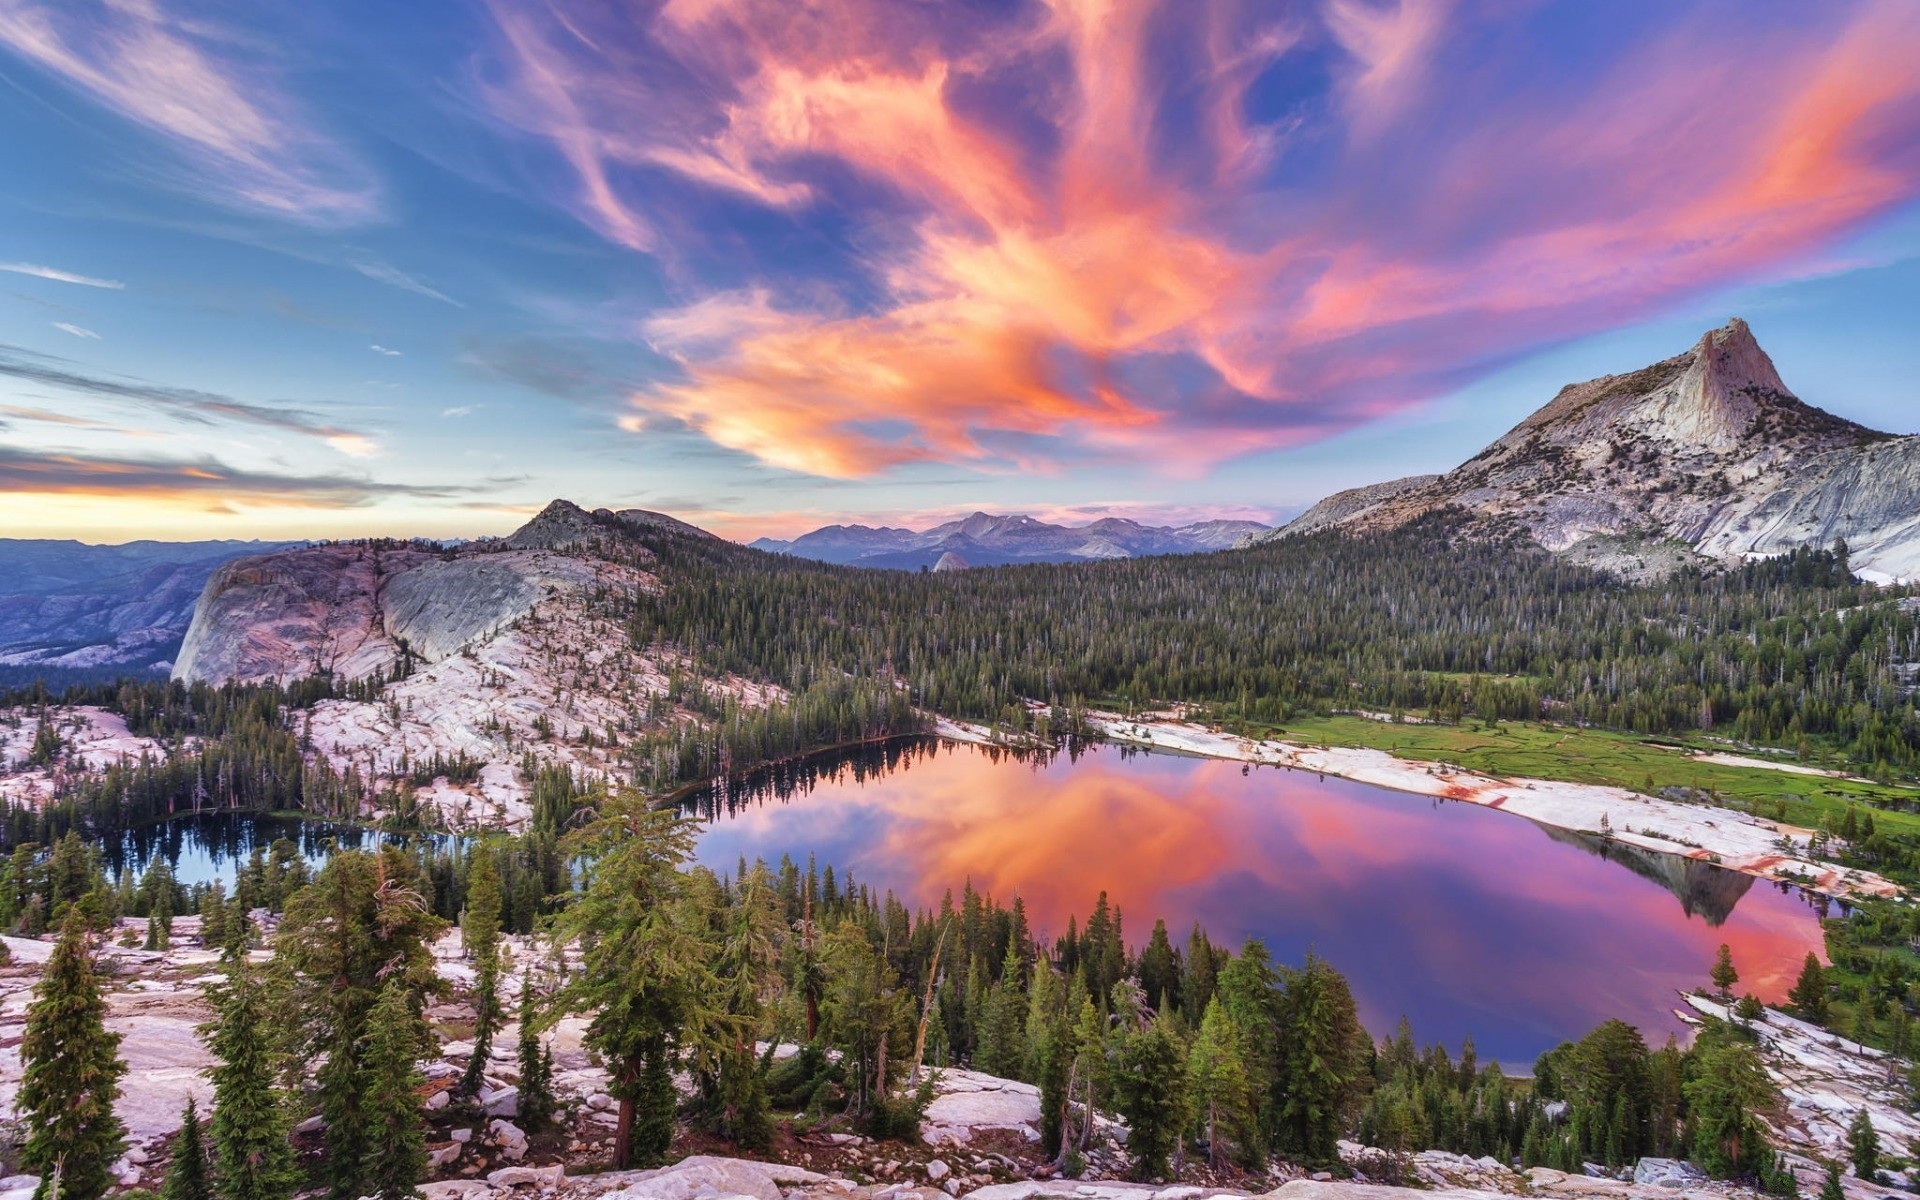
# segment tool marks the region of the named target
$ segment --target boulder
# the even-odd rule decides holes
[[[528,1145],[526,1135],[518,1126],[507,1120],[496,1118],[489,1123],[489,1140],[500,1149],[502,1156],[512,1162],[518,1162],[524,1155]]]
[[[708,1156],[692,1156],[672,1166],[638,1174],[635,1182],[608,1196],[605,1200],[709,1200],[729,1196],[747,1197],[751,1200],[781,1200],[783,1186],[817,1185],[831,1182],[827,1175],[781,1164]]]
[[[950,1173],[950,1169],[947,1163],[937,1158],[928,1162],[925,1169],[928,1179],[933,1182],[937,1183],[947,1177]]]
[[[505,1086],[495,1089],[483,1090],[479,1098],[486,1114],[491,1117],[517,1118],[519,1105],[519,1089],[515,1086]]]
[[[498,1188],[522,1186],[535,1186],[548,1187],[557,1186],[565,1181],[565,1169],[560,1163],[545,1167],[512,1166],[495,1170],[486,1176],[487,1183]]]
[[[1708,1179],[1707,1174],[1689,1162],[1675,1159],[1650,1157],[1641,1159],[1634,1169],[1633,1182],[1637,1185],[1658,1187],[1679,1190],[1705,1183]]]
[[[1294,1180],[1267,1194],[1263,1200],[1435,1200],[1442,1197],[1452,1200],[1493,1200],[1502,1193],[1467,1189],[1449,1189],[1427,1190],[1340,1181]]]

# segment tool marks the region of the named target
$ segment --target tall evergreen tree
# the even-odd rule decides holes
[[[173,1147],[173,1155],[160,1195],[162,1200],[212,1200],[212,1191],[208,1173],[208,1164],[195,1101],[189,1096],[183,1113],[181,1129]]]
[[[280,1012],[257,968],[242,957],[228,962],[223,981],[207,989],[217,1019],[201,1028],[210,1049],[218,1060],[209,1073],[215,1096],[210,1129],[220,1200],[289,1200],[299,1179],[290,1138],[292,1115],[278,1084],[286,1060],[278,1027]]]
[[[1850,1158],[1856,1175],[1863,1180],[1870,1182],[1879,1182],[1880,1144],[1878,1136],[1866,1109],[1862,1108],[1856,1112],[1848,1128],[1848,1142]]]
[[[462,933],[466,948],[475,963],[473,1050],[458,1089],[462,1096],[478,1096],[491,1058],[492,1038],[503,1015],[499,991],[502,894],[494,850],[483,843],[474,848],[469,872],[467,905],[462,918]]]
[[[539,1036],[538,1017],[532,983],[532,973],[530,968],[523,974],[519,1010],[519,1032],[517,1050],[519,1081],[519,1120],[530,1132],[542,1129],[552,1118],[556,1105],[552,1090],[551,1052]]]
[[[320,1170],[332,1200],[355,1200],[372,1190],[370,1136],[374,1128],[367,1109],[367,1091],[377,1077],[366,1069],[371,1014],[387,985],[402,986],[413,998],[409,1005],[418,1012],[418,997],[439,987],[428,944],[445,927],[425,901],[414,862],[395,848],[386,847],[377,853],[337,849],[311,884],[293,893],[276,939],[277,965],[293,983],[291,1011],[299,1015],[298,1047],[318,1086],[326,1150]]]
[[[1739,980],[1739,974],[1733,962],[1729,944],[1722,943],[1718,949],[1715,961],[1710,972],[1710,980],[1724,999],[1730,998],[1732,986]]]
[[[1144,1181],[1165,1178],[1170,1172],[1169,1157],[1177,1147],[1187,1123],[1189,1095],[1185,1053],[1166,1016],[1152,1020],[1142,1030],[1121,1032],[1114,1056],[1112,1085],[1116,1106],[1128,1122],[1128,1150],[1133,1176]]]
[[[1828,990],[1825,972],[1816,954],[1808,951],[1800,973],[1787,998],[1798,1016],[1810,1022],[1822,1024],[1827,1020],[1829,1009]]]
[[[1702,1032],[1696,1044],[1694,1076],[1685,1086],[1693,1131],[1692,1160],[1716,1179],[1757,1174],[1770,1163],[1770,1154],[1755,1113],[1770,1106],[1778,1094],[1755,1049],[1728,1025],[1716,1022]]]
[[[1312,1163],[1331,1163],[1337,1159],[1337,1142],[1364,1086],[1363,1070],[1369,1044],[1345,978],[1325,962],[1310,954],[1304,966],[1288,975],[1279,1007],[1274,1143]]]
[[[1249,1165],[1253,1144],[1253,1112],[1244,1067],[1240,1055],[1241,1038],[1221,1004],[1216,1000],[1208,1004],[1196,1038],[1188,1056],[1187,1068],[1193,1092],[1193,1107],[1201,1136],[1208,1144],[1209,1164],[1218,1169],[1231,1159]]]
[[[1165,921],[1161,919],[1156,921],[1138,965],[1138,978],[1146,994],[1148,1006],[1156,1011],[1165,1011],[1178,1008],[1180,1001],[1180,965],[1172,947]],[[1189,1016],[1189,1024],[1198,1019],[1198,1012]]]
[[[404,979],[392,979],[383,986],[371,1012],[362,1069],[367,1077],[362,1108],[368,1125],[364,1171],[370,1195],[379,1200],[406,1200],[417,1195],[417,1186],[426,1170],[425,1113],[420,1089],[425,1080],[417,1065],[426,1043],[426,1030]]]
[[[685,879],[679,868],[692,858],[692,823],[653,808],[640,793],[622,793],[605,799],[597,818],[568,837],[567,852],[586,863],[584,884],[555,922],[558,939],[582,946],[582,964],[550,1000],[554,1011],[594,1013],[585,1040],[609,1065],[611,1094],[619,1101],[613,1158],[615,1169],[627,1169],[639,1157],[651,1159],[664,1153],[670,1142],[675,1101],[671,1074],[685,1048],[683,1036],[702,995],[711,989],[710,956],[702,915],[688,902]]]
[[[105,1029],[106,1006],[94,965],[92,936],[81,912],[69,912],[40,983],[36,984],[20,1048],[24,1074],[15,1107],[23,1116],[27,1137],[21,1152],[21,1166],[42,1176],[34,1200],[47,1200],[56,1184],[60,1200],[98,1200],[115,1182],[108,1169],[125,1147],[125,1128],[113,1111],[127,1067],[117,1054],[122,1037]]]

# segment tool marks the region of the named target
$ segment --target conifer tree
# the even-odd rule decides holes
[[[1822,1024],[1827,1020],[1829,1010],[1828,993],[1825,972],[1814,952],[1808,951],[1802,969],[1788,997],[1797,1015],[1811,1023]]]
[[[1330,1163],[1337,1159],[1337,1142],[1350,1109],[1357,1103],[1368,1042],[1346,979],[1325,962],[1310,954],[1302,968],[1289,974],[1279,1005],[1277,1071],[1274,1140],[1277,1145],[1309,1162]]]
[[[1848,1127],[1848,1144],[1851,1161],[1856,1175],[1863,1180],[1870,1182],[1878,1182],[1880,1151],[1878,1135],[1869,1117],[1866,1108],[1862,1108],[1856,1112]]]
[[[701,914],[688,902],[681,866],[692,857],[692,823],[653,808],[640,793],[624,792],[606,799],[597,818],[567,838],[567,852],[587,863],[583,887],[555,922],[558,940],[583,946],[581,967],[551,998],[553,1011],[594,1013],[585,1040],[609,1065],[611,1094],[619,1101],[613,1157],[614,1169],[628,1169],[638,1157],[652,1159],[664,1153],[670,1144],[675,1103],[671,1074],[684,1049],[683,1036],[700,996],[711,988],[710,955]]]
[[[181,1128],[173,1149],[173,1156],[160,1195],[162,1200],[213,1200],[206,1153],[202,1137],[195,1100],[189,1096],[183,1113]]]
[[[1128,1151],[1135,1178],[1150,1181],[1169,1175],[1169,1159],[1187,1125],[1189,1094],[1185,1052],[1165,1016],[1150,1021],[1143,1030],[1121,1032],[1113,1069],[1113,1090],[1116,1106],[1128,1122]]]
[[[1819,1196],[1819,1200],[1846,1200],[1842,1179],[1841,1167],[1839,1163],[1830,1161],[1825,1166],[1825,1176]]]
[[[748,1149],[763,1151],[770,1147],[773,1131],[763,1068],[755,1049],[766,1022],[770,1004],[776,999],[780,982],[775,938],[780,925],[769,875],[758,863],[741,874],[731,896],[727,896],[709,871],[697,871],[695,881],[709,910],[714,986],[697,1010],[704,1027],[695,1031],[703,1081],[709,1089],[714,1131]]]
[[[1193,1105],[1202,1138],[1208,1143],[1210,1165],[1217,1169],[1231,1158],[1246,1164],[1251,1156],[1253,1115],[1243,1063],[1240,1058],[1240,1034],[1232,1025],[1222,1005],[1216,1000],[1208,1004],[1196,1038],[1189,1053],[1187,1067],[1193,1093]]]
[[[386,986],[398,984],[414,998],[439,987],[428,944],[444,927],[423,898],[416,863],[395,848],[385,847],[377,853],[337,849],[311,884],[292,893],[276,941],[276,965],[292,982],[290,1011],[298,1015],[298,1056],[311,1068],[318,1087],[326,1148],[320,1171],[332,1200],[356,1200],[371,1190],[370,1137],[374,1127],[367,1110],[367,1093],[377,1077],[366,1069],[365,1056],[373,1045],[368,1021]]]
[[[125,1129],[113,1110],[127,1066],[117,1055],[122,1037],[105,1029],[106,1005],[94,967],[92,938],[82,913],[70,912],[30,1004],[20,1050],[24,1073],[15,1106],[22,1115],[27,1133],[20,1165],[42,1177],[34,1200],[47,1200],[57,1182],[60,1200],[98,1200],[115,1181],[108,1169],[125,1147]]]
[[[1141,954],[1138,966],[1138,978],[1145,992],[1148,1006],[1158,1012],[1178,1008],[1180,1000],[1179,963],[1172,947],[1164,919],[1156,920],[1147,945]],[[1190,1023],[1201,1015],[1196,1012],[1189,1017]]]
[[[503,1014],[499,995],[501,890],[496,858],[490,846],[476,846],[469,875],[467,906],[462,919],[463,940],[476,968],[473,1003],[476,1012],[472,1055],[458,1087],[460,1095],[471,1097],[479,1095],[490,1060],[493,1036]]]
[[[556,1105],[551,1089],[551,1052],[544,1047],[538,1031],[538,1017],[532,985],[532,973],[530,969],[523,975],[519,1009],[519,1032],[517,1050],[519,1078],[519,1121],[529,1132],[543,1128],[553,1115]]]
[[[420,1088],[424,1081],[418,1067],[426,1032],[404,980],[394,979],[385,984],[371,1013],[362,1068],[367,1078],[363,1112],[368,1126],[364,1170],[369,1194],[380,1200],[405,1200],[416,1195],[416,1187],[426,1170],[424,1111]]]
[[[1733,963],[1730,946],[1723,943],[1719,947],[1710,975],[1711,982],[1725,1000],[1730,998],[1732,986],[1739,980],[1739,974]]]
[[[294,1151],[289,1139],[293,1119],[278,1084],[285,1060],[276,1026],[279,1010],[257,968],[243,958],[228,961],[224,980],[207,990],[217,1018],[201,1030],[218,1061],[209,1072],[215,1096],[210,1132],[220,1200],[288,1200],[298,1181]]]
[[[1692,1160],[1712,1177],[1725,1179],[1757,1173],[1769,1160],[1763,1132],[1753,1114],[1771,1105],[1778,1094],[1755,1049],[1727,1025],[1716,1021],[1703,1030],[1696,1043],[1694,1075],[1684,1086],[1693,1130]]]

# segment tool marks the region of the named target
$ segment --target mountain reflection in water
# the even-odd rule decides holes
[[[1672,1014],[1677,990],[1702,985],[1718,944],[1730,943],[1744,990],[1771,1001],[1784,997],[1807,951],[1823,951],[1814,900],[1704,863],[1633,852],[1482,808],[1271,768],[1103,748],[1040,758],[918,740],[787,766],[690,797],[686,807],[711,821],[699,844],[700,859],[725,872],[744,858],[818,860],[924,910],[967,883],[1006,902],[1021,895],[1036,929],[1056,936],[1105,889],[1125,913],[1127,939],[1137,946],[1163,916],[1178,947],[1196,919],[1222,945],[1260,936],[1281,961],[1298,962],[1311,947],[1349,975],[1370,1030],[1385,1034],[1404,1013],[1422,1040],[1474,1038],[1481,1056],[1516,1065],[1614,1015],[1633,1021],[1654,1041],[1684,1028]]]

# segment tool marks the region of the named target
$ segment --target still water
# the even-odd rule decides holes
[[[166,860],[181,885],[222,883],[230,894],[235,878],[254,850],[267,852],[276,841],[285,840],[295,845],[298,856],[316,870],[335,846],[345,849],[370,849],[387,841],[395,844],[416,843],[423,838],[445,841],[444,835],[388,834],[358,826],[288,816],[218,812],[144,825],[105,836],[100,843],[103,864],[109,872],[145,870],[153,861]]]
[[[1655,1043],[1684,1028],[1672,1015],[1677,990],[1702,985],[1718,944],[1729,943],[1746,989],[1769,1001],[1784,997],[1807,951],[1822,948],[1818,900],[1703,863],[1613,849],[1500,812],[1284,770],[1102,747],[1037,763],[978,747],[912,742],[792,769],[693,797],[688,807],[708,819],[698,856],[718,871],[732,871],[740,859],[815,858],[922,909],[966,883],[1005,902],[1022,896],[1036,930],[1056,936],[1104,890],[1125,911],[1127,940],[1138,946],[1162,916],[1179,947],[1196,919],[1220,945],[1258,936],[1282,962],[1299,962],[1311,948],[1348,975],[1370,1031],[1383,1036],[1406,1014],[1421,1041],[1474,1039],[1480,1056],[1517,1065],[1615,1015],[1635,1023]]]

